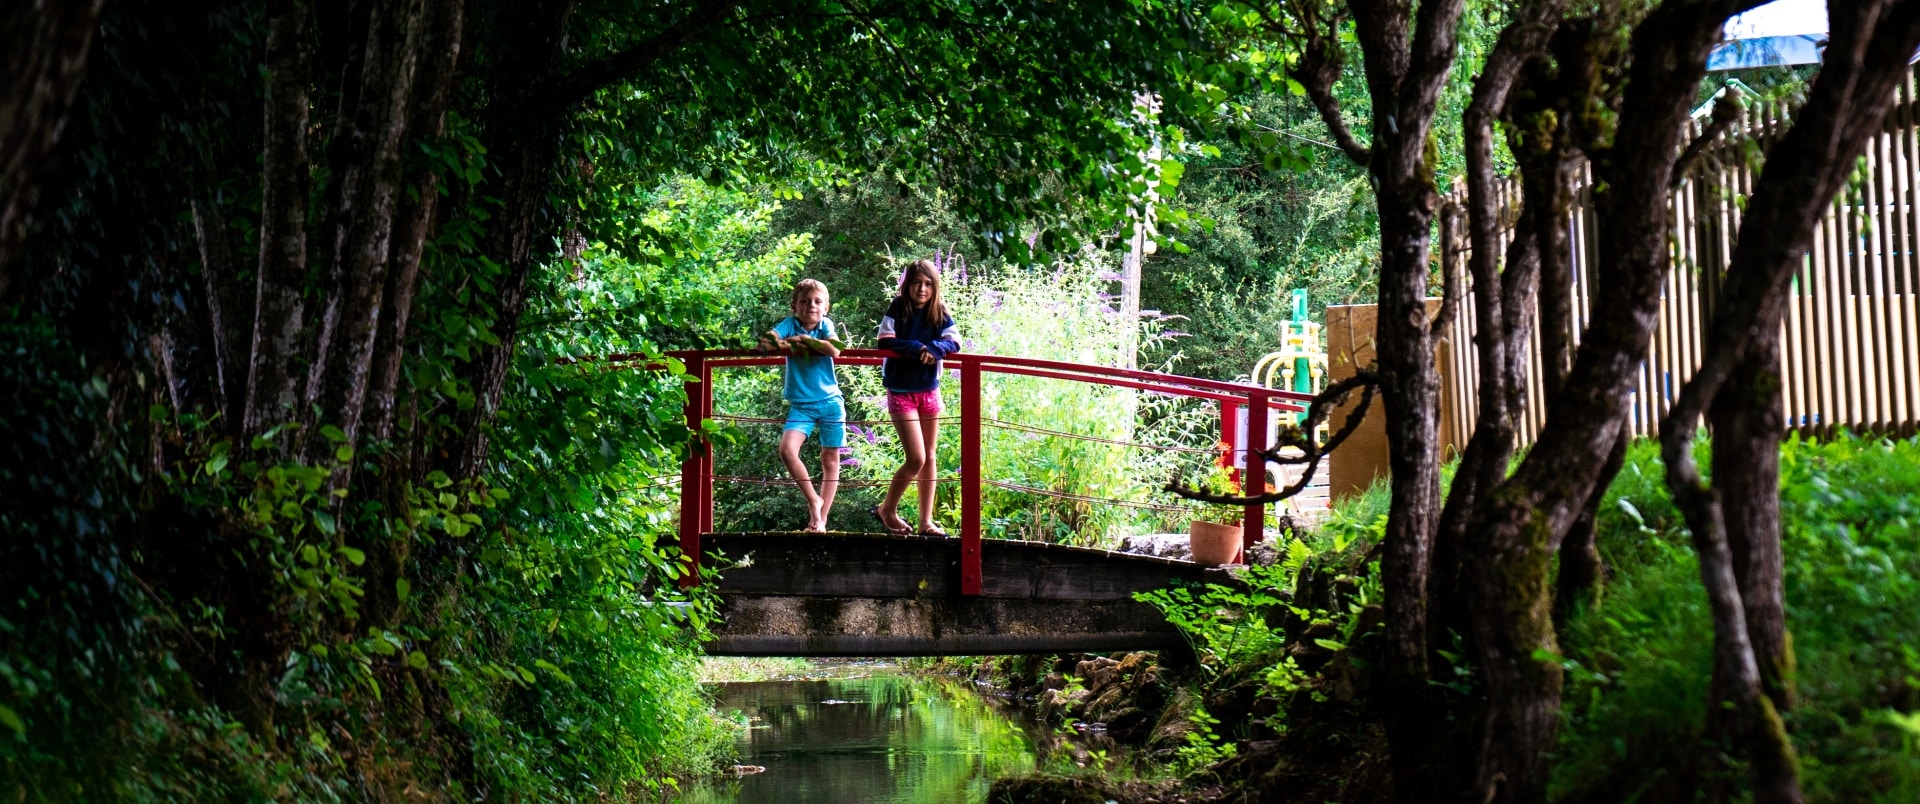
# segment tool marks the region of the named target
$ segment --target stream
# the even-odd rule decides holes
[[[949,804],[984,801],[992,779],[1031,772],[1036,765],[1037,725],[1024,710],[984,697],[970,684],[959,679],[908,675],[897,665],[881,662],[850,662],[817,667],[830,675],[796,680],[719,683],[712,685],[718,710],[743,720],[747,727],[739,739],[740,762],[749,773],[705,782],[690,790],[686,801],[701,804],[842,804],[849,802]]]

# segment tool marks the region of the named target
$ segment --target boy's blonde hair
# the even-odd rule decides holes
[[[801,278],[794,286],[790,298],[790,309],[796,308],[799,302],[805,295],[817,291],[830,300],[830,294],[825,285],[818,280],[811,278]]]

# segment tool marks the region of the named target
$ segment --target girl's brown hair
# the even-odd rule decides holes
[[[937,320],[947,318],[949,314],[943,300],[939,270],[934,263],[926,259],[920,259],[909,264],[902,275],[899,290],[900,297],[905,299],[910,310],[915,309],[911,298],[907,296],[906,289],[916,275],[924,275],[930,282],[933,289],[923,314],[932,314]]]

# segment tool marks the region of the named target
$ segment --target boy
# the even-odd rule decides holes
[[[809,278],[797,281],[790,300],[792,314],[762,336],[758,347],[763,351],[783,350],[789,353],[783,372],[783,397],[791,406],[780,441],[780,455],[806,499],[809,507],[808,532],[824,532],[838,484],[840,452],[845,443],[845,407],[835,375],[833,358],[839,355],[834,324],[826,316],[829,306],[829,293],[820,281]],[[818,494],[800,457],[800,447],[817,425],[820,434],[822,479]]]

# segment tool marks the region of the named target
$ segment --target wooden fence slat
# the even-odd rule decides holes
[[[1839,428],[1903,434],[1920,431],[1920,66],[1898,88],[1885,132],[1868,143],[1866,181],[1857,191],[1836,196],[1820,218],[1800,265],[1781,322],[1782,405],[1788,427],[1821,436]],[[1633,433],[1653,436],[1680,388],[1695,375],[1708,347],[1712,316],[1720,300],[1720,286],[1758,176],[1747,158],[1750,140],[1764,149],[1787,131],[1796,110],[1779,101],[1753,103],[1732,133],[1722,135],[1669,198],[1672,266],[1662,286],[1655,330],[1627,401]],[[1593,315],[1593,290],[1599,250],[1591,165],[1583,165],[1577,181],[1575,202],[1566,219],[1573,302],[1568,335],[1577,350]],[[1489,322],[1478,321],[1471,304],[1464,300],[1448,335],[1454,357],[1449,385],[1452,429],[1462,447],[1477,421],[1479,379],[1473,344]],[[1522,356],[1526,363],[1526,410],[1517,423],[1521,443],[1530,443],[1543,427],[1547,403],[1541,385],[1545,368],[1538,315]],[[1516,176],[1497,185],[1501,258],[1515,234],[1515,217],[1523,201]],[[1455,189],[1448,200],[1463,202],[1464,189]],[[1692,121],[1688,128],[1697,135],[1701,121]]]

